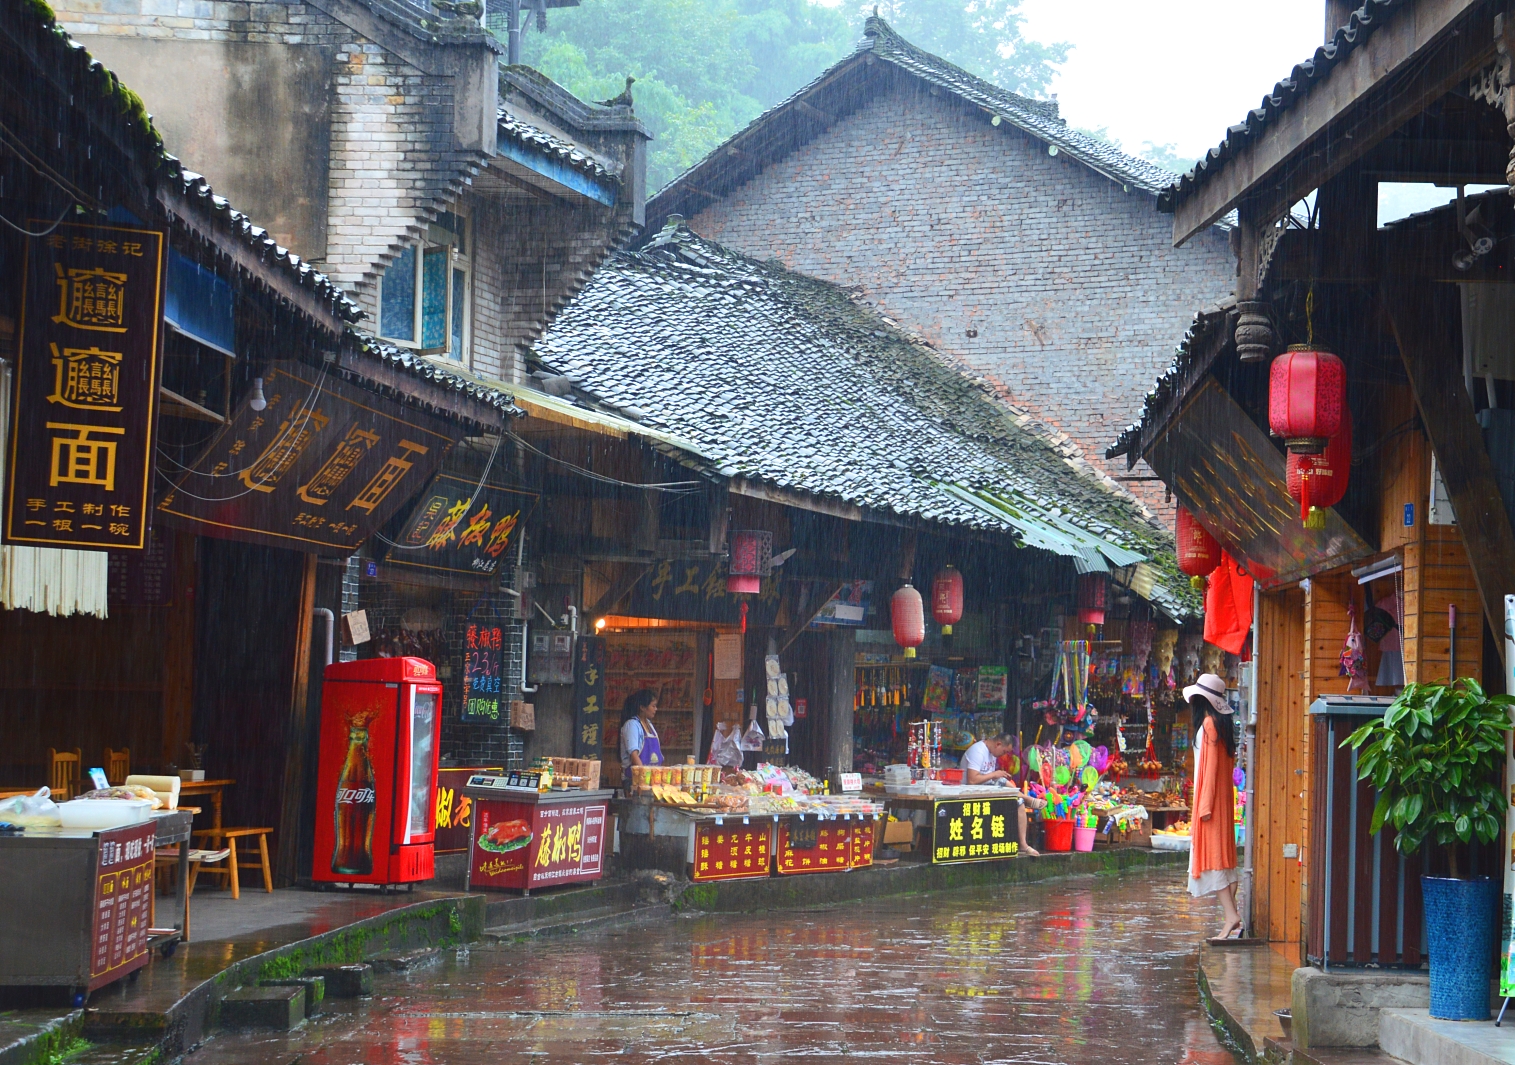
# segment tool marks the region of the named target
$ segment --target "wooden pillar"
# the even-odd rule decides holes
[[[1390,279],[1384,282],[1385,310],[1390,320],[1416,403],[1454,509],[1484,616],[1495,633],[1503,632],[1503,595],[1515,591],[1515,532],[1511,528],[1461,373],[1460,326],[1456,290],[1434,295],[1429,284]],[[1474,638],[1468,649],[1471,662],[1481,654],[1481,638]]]
[[[172,599],[165,616],[163,675],[163,719],[160,765],[165,772],[170,765],[188,765],[186,746],[191,736],[194,694],[195,596],[198,584],[197,537],[186,532],[172,533],[173,575]]]
[[[826,716],[826,767],[833,780],[840,780],[834,774],[853,771],[853,736],[856,646],[854,629],[842,626],[831,626],[826,636],[829,665],[829,695]]]
[[[276,881],[280,887],[294,884],[297,872],[301,826],[307,815],[304,805],[306,770],[316,753],[307,750],[310,720],[317,709],[308,705],[317,564],[317,555],[302,555],[300,586],[293,636],[294,648],[290,706],[287,715],[281,813],[277,833]]]
[[[1261,596],[1256,644],[1258,721],[1256,735],[1253,825],[1254,867],[1253,925],[1257,935],[1275,943],[1294,944],[1300,940],[1301,857],[1308,841],[1298,812],[1309,800],[1307,704],[1301,666],[1304,658],[1304,593],[1296,587]],[[1284,852],[1292,844],[1295,854]]]

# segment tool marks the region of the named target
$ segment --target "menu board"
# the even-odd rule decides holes
[[[940,801],[934,804],[932,848],[932,862],[937,864],[1007,858],[1013,856],[1017,849],[1017,831],[1018,799],[1006,798]]]
[[[150,822],[97,833],[98,848],[95,875],[95,895],[90,974],[90,990],[105,985],[146,963],[149,919],[153,887],[155,824]]]
[[[776,870],[781,876],[820,872],[833,872],[872,864],[873,821],[858,820],[834,820],[802,819],[787,816],[779,821]]]
[[[766,877],[770,874],[770,838],[772,822],[764,818],[759,824],[731,825],[696,822],[695,856],[691,879],[697,882]]]
[[[461,720],[475,722],[499,722],[501,714],[501,695],[503,671],[503,631],[500,626],[469,622],[465,630],[463,706]]]
[[[471,887],[529,889],[545,886],[598,879],[602,875],[608,805],[603,801],[547,803],[478,798],[474,803],[475,821],[469,883]]]

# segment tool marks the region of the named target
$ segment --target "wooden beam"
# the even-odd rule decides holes
[[[301,557],[301,578],[294,629],[293,671],[290,704],[287,710],[281,813],[276,838],[275,878],[278,886],[291,886],[297,878],[302,824],[307,820],[304,804],[312,709],[308,704],[317,570],[317,555],[306,554]]]
[[[1503,633],[1504,594],[1515,592],[1515,539],[1461,373],[1460,324],[1455,289],[1441,294],[1427,284],[1390,279],[1383,284],[1384,305],[1426,430],[1457,517],[1458,527],[1472,567],[1486,619],[1494,633]]]
[[[586,620],[591,626],[594,620],[609,613],[629,594],[632,589],[652,568],[652,562],[631,563],[587,612]]]
[[[779,641],[778,654],[782,655],[797,638],[803,633],[829,602],[833,598],[847,585],[844,581],[823,586],[830,589],[824,597],[800,607],[798,611],[801,619],[792,625]]]
[[[1245,198],[1252,199],[1261,223],[1277,219],[1294,203],[1378,145],[1405,122],[1493,57],[1492,15],[1482,11],[1482,0],[1422,0],[1405,6],[1290,107],[1271,116],[1267,126],[1197,188],[1181,196],[1175,210],[1173,240],[1175,247],[1219,220]]]

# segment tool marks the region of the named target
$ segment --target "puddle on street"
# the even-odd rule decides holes
[[[878,1062],[1234,1065],[1213,1033],[1197,1000],[1195,947],[1215,923],[1214,903],[1189,899],[1179,874],[1080,879],[986,891],[872,900],[815,911],[686,917],[450,953],[434,966],[379,980],[372,1000],[328,1003],[331,1011],[288,1034],[218,1034],[187,1059],[190,1065],[490,1065],[516,1061],[553,1065],[635,1057],[641,1061],[731,1063],[854,1058]]]

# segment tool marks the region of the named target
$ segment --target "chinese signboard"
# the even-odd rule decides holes
[[[739,825],[696,822],[695,857],[692,870],[693,881],[708,881],[768,877],[770,870],[770,844],[771,822],[765,819],[759,824]]]
[[[556,802],[521,802],[478,797],[474,804],[475,823],[469,882],[472,887],[530,889],[551,885],[598,879],[602,873],[608,805],[602,800],[584,802],[570,798]]]
[[[781,875],[838,871],[872,864],[873,821],[859,819],[832,820],[824,821],[785,817],[779,821],[776,870]]]
[[[139,551],[146,542],[156,424],[160,339],[163,233],[149,230],[64,224],[45,237],[27,240],[23,302],[12,404],[12,437],[9,443],[4,539],[5,543]]]
[[[761,626],[772,625],[777,615],[780,595],[778,577],[762,578],[761,593],[753,597],[728,593],[726,564],[721,561],[662,560],[652,564],[647,574],[638,581],[627,598],[626,615],[735,624],[740,621],[740,602],[748,602],[748,623]]]
[[[1018,801],[1010,798],[962,800],[935,802],[932,844],[932,862],[937,863],[973,861],[1011,857],[1016,852]]]
[[[531,493],[490,485],[479,486],[478,481],[440,472],[433,480],[402,527],[387,555],[386,563],[448,573],[485,577],[496,574],[503,563],[507,564],[520,527],[526,521],[537,497]]]
[[[149,920],[153,886],[155,823],[141,824],[99,833],[93,927],[90,990],[109,983],[146,963]]]
[[[159,512],[191,521],[204,534],[307,551],[350,554],[412,495],[443,460],[455,440],[446,424],[373,394],[332,375],[292,362],[281,362],[265,371],[263,390],[267,406],[259,412],[246,399],[231,420],[157,505]]]
[[[604,721],[605,689],[606,642],[603,637],[584,636],[578,640],[574,684],[574,757],[592,759],[600,756]]]
[[[464,853],[469,849],[473,799],[462,792],[470,777],[476,774],[498,774],[504,771],[502,766],[483,766],[477,767],[439,769],[436,796],[435,839],[435,854]]]
[[[501,714],[501,693],[503,670],[503,629],[497,625],[485,625],[469,622],[465,631],[463,708],[460,718],[465,721],[482,722],[498,722]]]

